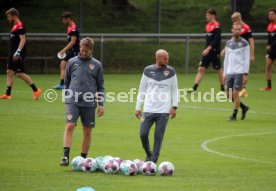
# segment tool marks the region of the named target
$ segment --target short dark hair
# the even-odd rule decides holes
[[[269,13],[270,12],[274,12],[276,15],[276,8],[270,8],[270,10],[269,8],[267,12]]]
[[[80,46],[84,46],[90,49],[91,50],[93,50],[94,46],[94,40],[91,38],[87,37],[82,39],[81,38],[80,45]]]
[[[72,20],[72,13],[68,11],[67,11],[63,12],[63,13],[61,17],[64,18],[71,18]]]
[[[211,8],[207,10],[206,13],[207,15],[207,13],[212,15],[217,16],[216,10]]]
[[[6,17],[7,15],[16,16],[18,17],[19,15],[19,13],[17,9],[15,8],[11,8],[5,12]]]

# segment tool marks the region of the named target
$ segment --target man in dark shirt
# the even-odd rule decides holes
[[[272,89],[272,65],[276,58],[276,9],[274,8],[272,8],[268,10],[268,18],[270,22],[267,27],[268,37],[268,44],[266,48],[267,53],[266,58],[266,74],[267,86],[260,90],[263,91],[271,91]]]
[[[200,64],[199,62],[198,72],[196,76],[194,84],[192,88],[187,89],[187,92],[191,93],[197,90],[198,86],[202,79],[206,69],[207,69],[211,62],[212,64],[214,69],[218,75],[220,83],[220,87],[221,91],[224,91],[223,73],[222,73],[220,57],[221,34],[220,24],[216,21],[216,11],[213,9],[208,9],[206,12],[206,18],[208,23],[207,24],[205,28],[206,32],[206,43],[205,48],[202,53],[202,58]]]
[[[75,57],[79,52],[79,42],[80,34],[79,30],[74,22],[72,18],[72,14],[69,12],[64,12],[62,15],[62,21],[67,27],[67,45],[57,54],[59,54],[61,58],[60,69],[60,83],[52,87],[55,89],[64,89],[64,74],[66,66],[67,63],[69,59]]]
[[[93,40],[89,38],[85,38],[80,41],[80,53],[76,56],[70,59],[66,67],[65,76],[65,86],[64,95],[66,107],[66,124],[64,134],[64,155],[60,162],[61,166],[69,166],[69,156],[73,133],[79,117],[81,118],[82,125],[83,129],[83,138],[81,155],[84,159],[87,156],[89,149],[91,141],[91,135],[92,129],[95,125],[95,111],[98,103],[99,106],[97,112],[98,118],[104,114],[104,82],[102,64],[92,56],[94,44]]]
[[[25,68],[24,65],[26,54],[26,40],[25,29],[23,23],[20,21],[19,16],[18,10],[14,8],[10,8],[12,9],[7,10],[5,14],[6,14],[7,18],[8,21],[13,24],[13,26],[10,33],[10,47],[8,60],[7,67],[7,87],[6,92],[4,95],[0,96],[0,99],[11,99],[11,92],[14,80],[14,74],[15,74],[24,81],[32,88],[33,92],[33,99],[37,100],[41,94],[42,90],[36,87],[30,76],[26,74]]]

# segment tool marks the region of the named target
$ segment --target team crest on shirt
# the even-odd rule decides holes
[[[141,123],[143,123],[145,119],[145,117],[141,117],[140,120]]]
[[[167,70],[165,72],[164,70],[164,75],[166,78],[169,74],[169,71]]]
[[[68,114],[67,117],[68,120],[70,120],[74,117],[73,116],[72,114]]]
[[[242,47],[243,45],[240,41],[238,44],[239,47]]]
[[[95,68],[95,65],[93,64],[89,64],[89,67],[91,71]]]

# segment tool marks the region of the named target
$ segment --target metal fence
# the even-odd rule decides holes
[[[172,43],[183,43],[184,47],[182,51],[183,53],[183,63],[184,63],[182,72],[189,73],[190,59],[189,60],[190,54],[190,45],[197,42],[204,43],[205,34],[201,33],[197,34],[105,34],[100,34],[82,33],[81,37],[91,37],[99,43],[99,51],[100,49],[99,57],[100,61],[105,65],[105,43],[108,42],[124,41],[125,42],[146,42],[151,40],[155,40],[156,44],[167,42]],[[53,41],[57,42],[59,41],[63,41],[67,38],[64,33],[27,33],[28,41]],[[40,72],[44,73],[48,73],[48,65],[49,61],[55,59],[55,55],[49,56],[33,55],[28,57],[30,58],[28,59],[39,60],[45,61]],[[260,42],[264,43],[267,37],[267,33],[254,33],[254,37],[257,43]],[[9,37],[9,33],[0,33],[0,38],[2,42],[7,41]],[[223,33],[222,37],[224,41],[230,38],[231,34],[229,33]],[[6,59],[8,58],[0,55],[0,59]]]

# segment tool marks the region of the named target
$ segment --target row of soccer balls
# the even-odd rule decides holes
[[[107,156],[103,157],[89,158],[84,159],[84,158],[80,156],[76,156],[71,162],[71,166],[74,171],[80,171],[89,172],[101,171],[107,174],[116,174],[120,172],[125,176],[133,176],[137,174],[142,174],[150,176],[154,176],[157,172],[162,176],[171,176],[174,172],[174,165],[170,162],[166,161],[161,163],[157,169],[157,165],[153,162],[149,161],[145,162],[139,159],[135,159],[134,161],[128,160],[123,160],[117,157]]]

